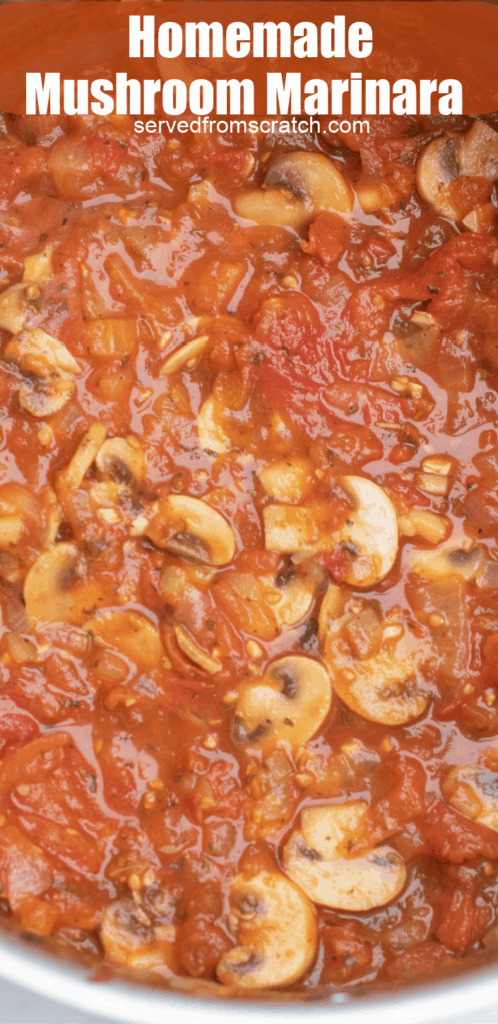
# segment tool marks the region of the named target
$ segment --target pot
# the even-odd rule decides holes
[[[496,1010],[498,1004],[498,971],[495,964],[469,969],[444,981],[429,981],[370,995],[336,993],[326,999],[293,997],[288,993],[279,997],[249,1000],[200,996],[192,995],[193,982],[189,983],[190,991],[171,991],[120,980],[90,981],[87,968],[55,958],[49,951],[35,949],[24,939],[6,933],[0,940],[0,976],[44,997],[59,1001],[73,1009],[84,1011],[129,1024],[163,1024],[181,1019],[182,1024],[231,1024],[236,1016],[237,1024],[255,1024],[263,1012],[270,1014],[276,1023],[304,1024],[312,1012],[315,1021],[333,1019],[334,1024],[382,1024],[389,1020],[412,1024],[448,1021],[465,1013],[475,1016]]]

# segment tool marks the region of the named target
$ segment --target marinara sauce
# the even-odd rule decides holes
[[[6,921],[58,948],[166,984],[183,975],[245,991],[290,986],[324,990],[440,972],[497,943],[498,871],[497,536],[498,245],[495,224],[498,141],[494,118],[371,118],[369,134],[300,136],[135,135],[129,117],[3,117],[0,123],[0,399],[2,411],[0,468],[0,910]]]

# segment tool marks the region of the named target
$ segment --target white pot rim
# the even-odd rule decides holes
[[[191,995],[117,980],[100,982],[90,980],[83,969],[58,959],[47,952],[33,949],[28,943],[8,935],[0,939],[0,976],[46,998],[58,1001],[68,1007],[129,1024],[173,1024],[181,1020],[183,1024],[234,1024],[255,1024],[261,1013],[294,1024],[301,1024],[308,1015],[333,1017],[334,1024],[385,1024],[387,1020],[399,1020],[406,1024],[428,1024],[432,1021],[447,1021],[467,1012],[475,1014],[498,1008],[498,969],[493,967],[478,968],[462,975],[380,995],[349,995],[340,993],[327,1000],[310,998],[294,1003],[287,998],[280,1003],[195,997]]]

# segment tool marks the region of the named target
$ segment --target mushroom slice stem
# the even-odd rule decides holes
[[[217,967],[217,978],[223,984],[234,988],[249,989],[276,988],[296,982],[310,967],[315,955],[317,944],[316,912],[303,890],[279,872],[261,871],[254,874],[244,873],[237,875],[230,888],[230,926],[239,944],[223,956]]]
[[[85,617],[102,599],[103,589],[100,582],[88,580],[86,563],[76,544],[63,542],[55,545],[42,552],[30,569],[24,582],[24,597],[27,614],[29,618],[43,622],[65,622],[76,625],[81,623]]]
[[[340,546],[348,560],[344,578],[347,583],[356,587],[372,587],[387,576],[395,561],[398,549],[398,528],[396,512],[390,499],[381,487],[366,477],[346,476],[340,482],[355,504],[343,526],[331,526],[332,520],[331,510],[327,505],[318,503],[305,506],[270,504],[263,509],[266,548],[283,553],[294,553],[298,551],[322,552]]]
[[[185,495],[169,495],[158,503],[157,511],[146,527],[145,533],[156,545],[184,558],[204,564],[216,566],[228,564],[234,557],[236,546],[235,535],[230,525],[219,512],[205,501]]]
[[[103,475],[111,477],[114,481],[131,486],[139,487],[144,483],[147,469],[145,455],[138,439],[132,434],[127,437],[115,437],[105,440],[97,452],[95,458],[96,467]]]
[[[283,865],[286,872],[303,890],[314,903],[337,909],[358,912],[365,912],[388,903],[400,893],[406,882],[406,867],[403,859],[397,851],[386,845],[374,848],[359,856],[354,857],[354,845],[359,833],[366,823],[367,805],[360,800],[345,804],[308,807],[301,813],[301,829],[294,832],[283,852]]]
[[[328,672],[322,664],[314,659],[299,655],[290,655],[279,659],[270,664],[265,673],[257,682],[247,681],[240,685],[232,726],[232,739],[236,745],[248,748],[272,749],[279,741],[285,741],[297,748],[317,732],[330,709],[332,700],[332,688]]]
[[[388,575],[396,559],[398,548],[398,529],[396,512],[391,501],[381,487],[364,477],[348,476],[341,479],[342,485],[355,502],[355,508],[340,533],[340,541],[348,550],[352,549],[352,557],[345,575],[346,582],[353,586],[362,587],[374,586]]]
[[[473,545],[464,539],[460,545],[450,542],[431,550],[419,550],[415,548],[408,553],[408,561],[409,569],[427,581],[437,581],[451,586],[459,581],[467,581],[476,580],[484,570],[485,564],[485,554],[483,548],[478,545]]]
[[[230,449],[231,445],[230,440],[223,430],[216,417],[216,410],[214,398],[210,397],[201,405],[197,420],[197,432],[200,444],[204,451],[217,455],[225,454]]]
[[[97,423],[93,423],[85,434],[66,468],[60,473],[57,482],[57,491],[60,497],[79,488],[85,476],[96,457],[106,437],[107,431],[104,425]]]

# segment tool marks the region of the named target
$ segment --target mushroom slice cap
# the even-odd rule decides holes
[[[498,832],[498,773],[488,768],[475,765],[465,765],[453,768],[445,778],[442,786],[443,794],[449,803],[459,811],[468,817]]]
[[[356,857],[349,852],[364,823],[367,807],[365,803],[358,801],[347,804],[309,807],[303,811],[301,817],[301,829],[294,832],[284,850],[283,865],[286,872],[306,893],[313,902],[336,909],[363,912],[388,903],[400,893],[406,881],[406,867],[403,859],[397,851],[386,845],[374,848]]]
[[[311,213],[322,211],[342,213],[351,213],[353,206],[353,193],[344,178],[332,161],[322,154],[299,151],[291,153],[284,153],[272,159],[264,183],[264,189],[283,188],[288,189],[297,199],[304,202]]]
[[[458,138],[452,135],[444,135],[431,141],[421,154],[416,167],[416,182],[418,190],[423,199],[439,214],[453,219],[458,215],[448,196],[447,186],[460,175],[460,167],[458,159]]]
[[[300,151],[278,155],[272,160],[264,181],[262,190],[255,189],[238,197],[234,205],[237,215],[260,224],[287,227],[300,231],[312,219],[313,215],[321,211],[349,214],[353,207],[353,193],[340,172],[328,158],[322,154]]]
[[[498,179],[498,133],[486,123],[477,119],[461,141],[458,152],[458,161],[461,169],[461,173],[468,177],[481,178],[491,181]]]
[[[353,545],[354,551],[358,553],[349,564],[345,577],[346,583],[358,587],[369,587],[375,585],[387,576],[395,561],[398,549],[398,528],[396,512],[391,501],[382,488],[367,478],[354,476],[342,477],[342,485],[355,501],[355,508],[351,513],[347,522],[340,532],[342,544]]]
[[[248,748],[270,749],[282,741],[290,743],[293,748],[298,748],[316,733],[330,710],[332,699],[331,681],[327,670],[319,661],[300,655],[289,655],[278,659],[269,665],[265,673],[257,682],[247,681],[240,685],[232,726],[232,738],[235,744]]]
[[[205,564],[217,566],[227,564],[232,561],[236,548],[235,534],[224,516],[205,501],[186,495],[170,495],[159,502],[157,512],[146,527],[145,533],[156,545],[182,557]]]
[[[65,377],[58,373],[54,373],[48,378],[37,378],[21,385],[18,397],[20,407],[36,418],[48,418],[62,409],[71,398],[75,390],[74,381]]]
[[[6,355],[11,358],[24,369],[44,377],[55,371],[76,374],[80,369],[79,365],[66,346],[53,336],[38,328],[29,328],[10,341],[6,349]]]
[[[107,960],[117,965],[126,966],[134,971],[151,972],[158,968],[171,967],[174,961],[175,928],[171,926],[155,928],[148,915],[141,906],[130,897],[124,897],[110,903],[104,910],[100,932],[100,936]]]
[[[264,599],[267,605],[273,613],[278,629],[290,628],[302,620],[308,613],[312,604],[315,591],[314,583],[308,578],[296,575],[281,584],[276,582],[277,576],[264,576],[261,580],[264,590]]]
[[[266,641],[274,639],[282,629],[293,627],[309,613],[315,592],[315,585],[311,579],[294,573],[288,578],[286,573],[281,582],[278,576],[267,574],[260,576],[250,572],[240,572],[234,570],[225,574],[215,586],[216,598],[235,625],[253,636]]]
[[[245,989],[277,988],[297,981],[310,967],[315,955],[317,943],[316,911],[304,892],[288,878],[277,872],[261,871],[255,874],[241,873],[233,880],[230,890],[230,925],[239,944],[223,956],[217,967],[217,979],[227,986]]]
[[[30,568],[24,583],[24,599],[28,617],[41,622],[66,622],[72,624],[80,624],[88,613],[102,600],[103,589],[100,583],[88,579],[86,563],[77,545],[73,543],[65,542],[52,546],[41,554]]]
[[[95,459],[96,466],[101,473],[121,483],[138,486],[144,483],[147,469],[145,455],[138,439],[132,435],[125,437],[115,437],[105,440],[98,452]]]
[[[344,636],[343,630],[351,617],[347,614],[337,619],[324,616],[320,624],[320,630],[324,659],[332,674],[335,692],[352,711],[369,720],[393,726],[403,724],[420,716],[427,706],[429,695],[419,681],[418,672],[433,656],[432,649],[425,638],[416,637],[404,622],[385,624],[382,646],[378,653],[364,660],[359,660],[352,652]]]
[[[102,643],[113,648],[139,668],[148,671],[158,667],[164,654],[164,650],[156,627],[143,615],[134,611],[124,610],[106,610],[97,615],[85,624],[85,630]]]
[[[218,422],[216,416],[215,403],[213,398],[210,397],[201,405],[197,419],[197,432],[200,444],[204,451],[211,452],[217,455],[225,454],[230,448],[231,444],[229,439]]]

